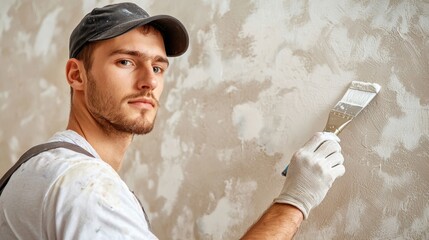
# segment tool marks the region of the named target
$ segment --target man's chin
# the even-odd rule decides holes
[[[148,133],[152,131],[154,126],[154,122],[153,121],[151,122],[147,120],[146,120],[142,122],[140,122],[140,121],[133,124],[129,124],[125,126],[128,132],[134,134],[139,135],[143,135]]]
[[[129,132],[133,134],[139,135],[143,135],[148,133],[152,131],[154,127],[154,119],[152,122],[146,119],[142,122],[137,122],[139,123],[129,125]]]
[[[152,131],[153,129],[153,125],[149,126],[151,127],[137,128],[139,129],[133,129],[132,133],[136,135],[143,135],[148,133]]]
[[[145,116],[141,116],[131,117],[127,119],[123,118],[122,119],[118,118],[117,119],[116,121],[109,121],[111,126],[117,131],[119,132],[139,135],[143,135],[148,133],[151,132],[154,127],[155,119],[156,119],[156,115],[152,117]]]
[[[124,133],[140,135],[146,134],[152,131],[152,130],[154,126],[154,122],[151,122],[146,119],[145,120],[141,120],[127,121],[126,120],[111,122],[113,121],[110,121],[110,125],[112,129],[113,131],[113,129],[119,133]]]

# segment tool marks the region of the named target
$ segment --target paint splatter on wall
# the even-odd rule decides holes
[[[314,209],[295,239],[425,239],[429,238],[429,106],[429,3],[422,1],[274,1],[184,0],[175,2],[157,1],[136,1],[151,13],[168,13],[182,20],[190,32],[191,43],[189,51],[181,58],[173,59],[155,130],[147,136],[136,137],[120,174],[146,205],[156,234],[162,239],[237,239],[261,214],[280,190],[283,179],[280,174],[290,157],[314,132],[323,129],[329,110],[341,97],[351,80],[377,82],[384,88],[371,105],[341,133],[343,152],[346,159],[346,174],[335,183],[322,205]],[[94,7],[104,5],[113,1],[67,1],[58,6],[57,1],[45,0],[30,3],[14,0],[0,2],[0,46],[1,52],[0,111],[2,127],[0,131],[1,172],[5,172],[26,148],[45,140],[55,132],[64,129],[69,111],[69,90],[64,77],[64,66],[67,59],[68,36],[83,14]]]

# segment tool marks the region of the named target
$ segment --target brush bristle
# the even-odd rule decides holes
[[[350,104],[362,107],[365,107],[377,94],[380,90],[381,86],[375,83],[371,83],[356,81],[352,81],[352,82],[349,88],[346,93],[341,100],[341,102]]]
[[[381,87],[380,85],[376,83],[372,83],[357,81],[352,81],[351,85],[350,86],[351,89],[354,89],[362,91],[372,92],[377,93],[380,91]]]
[[[356,116],[360,111],[368,105],[381,89],[380,85],[374,83],[370,83],[355,81],[353,81],[345,94],[341,100],[336,105],[333,110],[347,114],[352,116]]]
[[[365,107],[375,96],[378,93],[372,92],[363,91],[352,89],[348,89],[346,93],[341,100],[341,102],[359,106],[361,107]]]

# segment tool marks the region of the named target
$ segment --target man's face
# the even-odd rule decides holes
[[[150,132],[153,127],[159,105],[158,101],[162,93],[164,81],[164,73],[168,66],[168,62],[164,46],[163,38],[159,32],[152,30],[146,33],[142,33],[142,29],[137,28],[117,37],[99,42],[94,49],[92,56],[92,65],[91,69],[87,74],[87,80],[86,98],[88,109],[91,114],[94,118],[104,129],[110,133],[121,133],[144,134]]]

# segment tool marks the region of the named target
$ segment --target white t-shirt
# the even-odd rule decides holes
[[[22,165],[12,176],[0,197],[0,239],[92,239],[157,239],[150,231],[138,201],[114,169],[103,161],[87,141],[75,132],[68,130],[56,134],[48,141],[64,141],[73,143],[83,148],[96,157],[92,158],[65,148],[58,148],[40,153]]]

